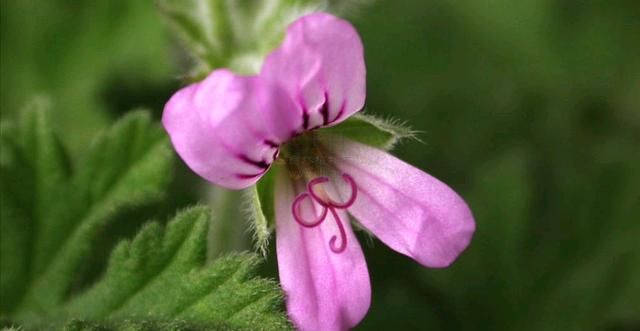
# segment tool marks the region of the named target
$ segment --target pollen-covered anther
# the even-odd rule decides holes
[[[329,247],[335,253],[341,253],[345,251],[347,246],[347,237],[343,222],[336,209],[347,209],[354,203],[357,197],[357,185],[351,176],[345,173],[341,177],[349,184],[351,191],[349,198],[344,202],[338,202],[330,198],[327,192],[321,188],[315,188],[320,184],[328,182],[329,178],[324,176],[315,178],[310,181],[307,186],[307,192],[300,193],[294,200],[292,206],[292,214],[297,223],[306,228],[311,228],[319,226],[323,223],[330,212],[337,225],[339,234],[339,242],[337,235],[332,236],[329,241]],[[320,211],[314,219],[310,221],[303,218],[301,210],[301,204],[308,198],[321,206]]]

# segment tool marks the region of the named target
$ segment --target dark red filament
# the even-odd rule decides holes
[[[317,193],[314,188],[319,184],[325,183],[329,181],[329,177],[318,177],[310,181],[307,186],[307,192],[304,192],[297,196],[292,205],[292,213],[297,223],[306,228],[312,228],[321,225],[325,220],[330,211],[338,227],[340,239],[339,245],[335,243],[338,241],[338,236],[335,235],[330,238],[329,245],[331,250],[335,253],[341,253],[346,250],[347,242],[346,232],[341,219],[336,209],[347,209],[354,203],[357,197],[357,185],[351,176],[345,173],[341,176],[350,186],[351,190],[351,194],[347,201],[342,203],[334,201],[326,194],[322,195]],[[317,202],[322,208],[319,215],[313,220],[304,220],[300,212],[300,205],[305,198],[309,198],[313,201]]]

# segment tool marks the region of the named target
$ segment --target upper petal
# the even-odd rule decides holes
[[[475,229],[475,222],[470,210],[461,197],[448,186],[435,178],[381,150],[345,139],[333,145],[335,154],[335,165],[339,170],[352,176],[358,187],[358,198],[348,211],[365,227],[391,248],[414,259],[425,266],[434,267],[445,267],[452,263],[469,244]]]
[[[339,232],[333,219],[327,218],[321,225],[311,228],[302,227],[293,218],[291,208],[296,190],[286,174],[280,173],[276,183],[276,246],[280,281],[286,296],[287,309],[290,317],[298,329],[304,331],[336,331],[347,330],[358,324],[369,309],[371,291],[367,267],[361,248],[350,226],[346,213],[339,211],[345,227],[347,240],[346,250],[340,253],[334,253],[329,247],[330,238]],[[303,185],[298,191],[304,190]]]
[[[192,170],[209,181],[228,188],[237,189],[249,186],[260,178],[277,156],[280,144],[290,137],[294,128],[300,125],[298,116],[294,116],[296,107],[285,91],[256,77],[248,77],[238,76],[227,70],[215,70],[202,82],[190,85],[175,93],[165,106],[162,121],[178,154]]]
[[[334,16],[324,13],[314,13],[304,16],[293,23],[288,27],[283,44],[266,58],[261,71],[261,76],[280,83],[296,101],[304,117],[301,129],[304,130],[320,126],[336,125],[353,113],[363,108],[366,94],[366,74],[362,42],[357,32],[351,24]]]

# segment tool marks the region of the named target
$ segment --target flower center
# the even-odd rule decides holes
[[[308,178],[310,173],[320,174],[325,173],[327,169],[331,168],[329,163],[326,149],[317,133],[310,131],[299,135],[286,142],[282,147],[280,155],[279,155],[281,162],[285,164],[292,179],[297,180]]]
[[[357,197],[357,185],[350,175],[345,173],[341,175],[343,179],[349,185],[351,190],[349,198],[344,202],[338,202],[332,199],[327,192],[319,185],[323,183],[329,182],[329,178],[324,176],[313,178],[307,185],[307,192],[300,193],[293,202],[292,207],[292,213],[294,218],[297,223],[306,228],[313,228],[322,224],[326,219],[330,212],[338,228],[339,234],[331,237],[329,243],[330,249],[335,253],[341,253],[346,250],[347,242],[347,237],[343,222],[336,209],[347,209],[354,203]],[[318,213],[315,208],[311,208],[311,212],[314,216],[313,220],[304,219],[302,211],[302,204],[307,198],[313,203],[314,202],[320,206],[320,212]]]

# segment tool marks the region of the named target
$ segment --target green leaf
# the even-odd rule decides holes
[[[210,215],[207,208],[195,207],[182,212],[163,229],[156,223],[149,223],[131,242],[123,241],[113,250],[105,276],[91,288],[68,303],[64,309],[64,315],[91,320],[121,321],[126,320],[181,320],[197,323],[218,323],[224,325],[222,329],[283,330],[290,328],[285,316],[281,311],[282,297],[276,282],[250,277],[259,260],[257,256],[250,254],[237,254],[220,258],[210,265],[206,265],[207,235]]]
[[[2,178],[0,187],[3,208],[0,214],[3,276],[0,291],[3,312],[15,312],[16,316],[27,317],[51,310],[66,298],[80,268],[90,257],[92,246],[106,224],[112,220],[115,212],[156,201],[161,198],[170,178],[172,155],[168,142],[160,128],[153,124],[146,113],[136,112],[126,117],[96,140],[87,157],[72,174],[65,154],[50,126],[46,104],[38,101],[27,111],[16,126],[4,123],[2,131]]]
[[[164,134],[143,112],[132,113],[99,137],[77,170],[71,172],[64,153],[49,123],[46,102],[36,102],[15,126],[10,123],[2,123],[0,163],[2,169],[1,192],[2,206],[0,215],[2,259],[2,316],[34,329],[99,330],[285,330],[291,327],[282,310],[282,295],[276,283],[268,280],[250,277],[260,258],[252,254],[239,254],[223,257],[207,265],[207,242],[211,214],[203,207],[192,208],[180,214],[164,228],[157,223],[148,223],[132,241],[123,241],[114,249],[103,277],[83,292],[71,292],[79,270],[96,248],[93,244],[116,212],[160,199],[168,183],[172,154]]]
[[[336,135],[349,138],[356,141],[372,146],[388,150],[392,149],[400,140],[411,138],[416,139],[416,131],[412,130],[402,123],[392,120],[384,120],[371,115],[367,115],[358,113],[338,125],[318,131],[320,135]]]
[[[91,321],[75,319],[65,324],[63,328],[64,331],[145,331],[195,331],[204,330],[211,331],[250,330],[248,329],[241,329],[222,323],[194,323],[189,321],[177,320],[133,320],[111,321]]]
[[[28,106],[20,122],[15,125],[3,121],[0,133],[0,198],[0,268],[2,272],[0,279],[0,311],[10,311],[19,300],[27,286],[33,268],[31,263],[38,230],[51,211],[56,205],[68,176],[68,169],[66,158],[48,121],[48,102],[43,99],[38,99]]]

